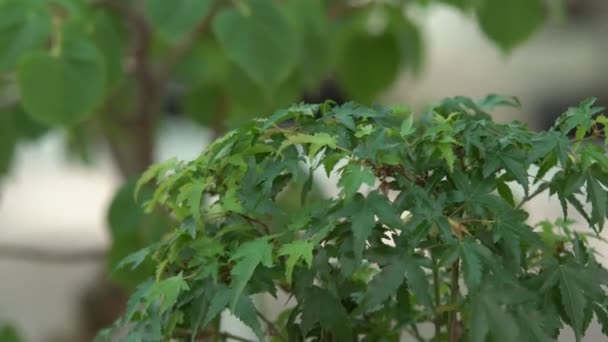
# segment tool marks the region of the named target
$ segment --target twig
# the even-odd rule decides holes
[[[278,338],[283,341],[288,341],[288,339],[280,333],[279,329],[276,327],[274,323],[267,318],[258,310],[256,310],[256,312],[258,316],[267,326],[269,334]]]
[[[426,340],[421,334],[416,324],[412,322],[411,327],[411,332],[414,338],[416,338],[416,340],[422,342],[426,341]]]
[[[263,227],[266,234],[271,234],[271,228],[264,222],[256,218],[246,215],[247,214],[238,213],[238,215],[250,222],[255,223]]]
[[[550,185],[549,183],[543,183],[532,193],[524,197],[521,202],[520,202],[516,208],[517,209],[521,209],[525,203],[529,201],[546,190]]]
[[[459,260],[457,259],[454,263],[452,268],[451,279],[451,287],[450,285],[451,293],[451,302],[454,306],[458,300],[459,294]],[[448,334],[449,342],[457,342],[459,337],[458,330],[457,310],[449,312]]]
[[[106,251],[101,249],[85,249],[77,251],[65,251],[45,249],[29,246],[25,246],[7,245],[0,245],[0,259],[12,259],[21,261],[25,261],[48,264],[68,264],[88,262],[96,262],[103,261],[106,255]]]

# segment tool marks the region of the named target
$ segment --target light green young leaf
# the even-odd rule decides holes
[[[144,298],[144,305],[146,308],[159,300],[161,301],[161,305],[158,312],[164,312],[171,308],[177,301],[178,297],[181,292],[191,290],[181,274],[178,275],[168,278],[152,284]]]
[[[288,136],[286,140],[282,143],[277,153],[279,154],[286,148],[292,145],[303,144],[309,145],[309,157],[312,159],[317,153],[320,149],[324,147],[328,147],[332,149],[336,149],[337,139],[333,137],[326,133],[316,133],[311,135],[303,134],[297,134]]]
[[[345,200],[350,200],[357,192],[362,184],[374,185],[376,178],[374,173],[370,166],[362,166],[358,164],[352,163],[345,166],[342,170],[342,174],[340,180],[338,181],[338,185],[342,190],[342,194]]]
[[[288,256],[286,263],[286,276],[287,282],[291,284],[292,274],[294,268],[296,263],[301,259],[311,268],[313,256],[312,253],[314,247],[312,242],[304,240],[299,240],[284,245],[279,249],[278,254],[280,256]]]

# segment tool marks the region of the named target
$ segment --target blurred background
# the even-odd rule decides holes
[[[604,0],[487,0],[333,1],[311,0],[272,1],[142,0],[0,0],[0,341],[91,341],[98,330],[112,322],[120,313],[133,286],[150,274],[151,264],[135,272],[113,271],[119,260],[161,236],[169,228],[160,213],[144,214],[133,200],[133,180],[152,163],[171,158],[194,159],[210,141],[250,118],[271,114],[273,110],[301,101],[346,100],[384,104],[408,104],[419,113],[444,97],[463,95],[478,99],[489,93],[516,95],[524,108],[494,112],[498,121],[523,120],[536,129],[548,128],[557,116],[586,97],[596,96],[600,105],[608,101],[608,2]],[[559,216],[558,205],[545,198],[529,204],[532,222]],[[599,328],[593,324],[585,341],[599,341]],[[562,336],[563,342],[575,339],[567,330]],[[241,329],[227,319],[230,329]]]

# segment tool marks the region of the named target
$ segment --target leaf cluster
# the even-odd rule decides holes
[[[156,190],[144,206],[149,211],[159,207],[171,213],[174,229],[159,243],[145,248],[124,262],[136,265],[149,258],[157,264],[155,279],[142,284],[130,300],[126,315],[116,325],[129,324],[132,338],[186,336],[193,339],[215,333],[220,312],[227,309],[251,328],[261,341],[271,335],[275,340],[306,341],[398,340],[404,334],[425,342],[417,327],[423,323],[433,323],[438,341],[548,341],[556,339],[560,328],[569,325],[579,341],[594,316],[608,333],[608,272],[599,264],[589,243],[603,228],[607,214],[608,158],[605,152],[605,118],[590,99],[565,112],[549,131],[533,132],[520,122],[501,124],[492,121],[487,112],[497,105],[519,106],[515,98],[492,95],[480,101],[459,97],[446,99],[417,119],[403,108],[368,107],[354,103],[298,104],[254,121],[212,143],[197,159],[187,162],[172,160],[153,166],[140,179],[138,187],[154,181]],[[540,193],[557,197],[563,206],[563,219],[531,226],[524,205]],[[251,297],[257,294],[278,295],[280,291],[289,295],[287,308],[274,324],[259,313]],[[312,183],[327,176],[337,177],[339,192],[334,195],[311,195]],[[567,209],[577,210],[587,222],[589,231],[573,231]],[[298,188],[300,202],[297,211],[285,207],[285,195],[290,186]]]

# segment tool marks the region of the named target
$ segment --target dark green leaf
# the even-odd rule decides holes
[[[478,21],[484,33],[504,50],[509,51],[529,38],[533,33],[539,29],[544,20],[545,14],[542,0],[512,0],[507,2],[500,0],[482,0],[477,10]]]
[[[352,329],[349,323],[348,315],[341,303],[339,299],[326,290],[315,286],[307,289],[302,310],[302,325],[301,323],[302,333],[306,336],[317,325],[321,327],[324,331],[331,332],[336,340],[343,341],[350,341],[353,337]]]

